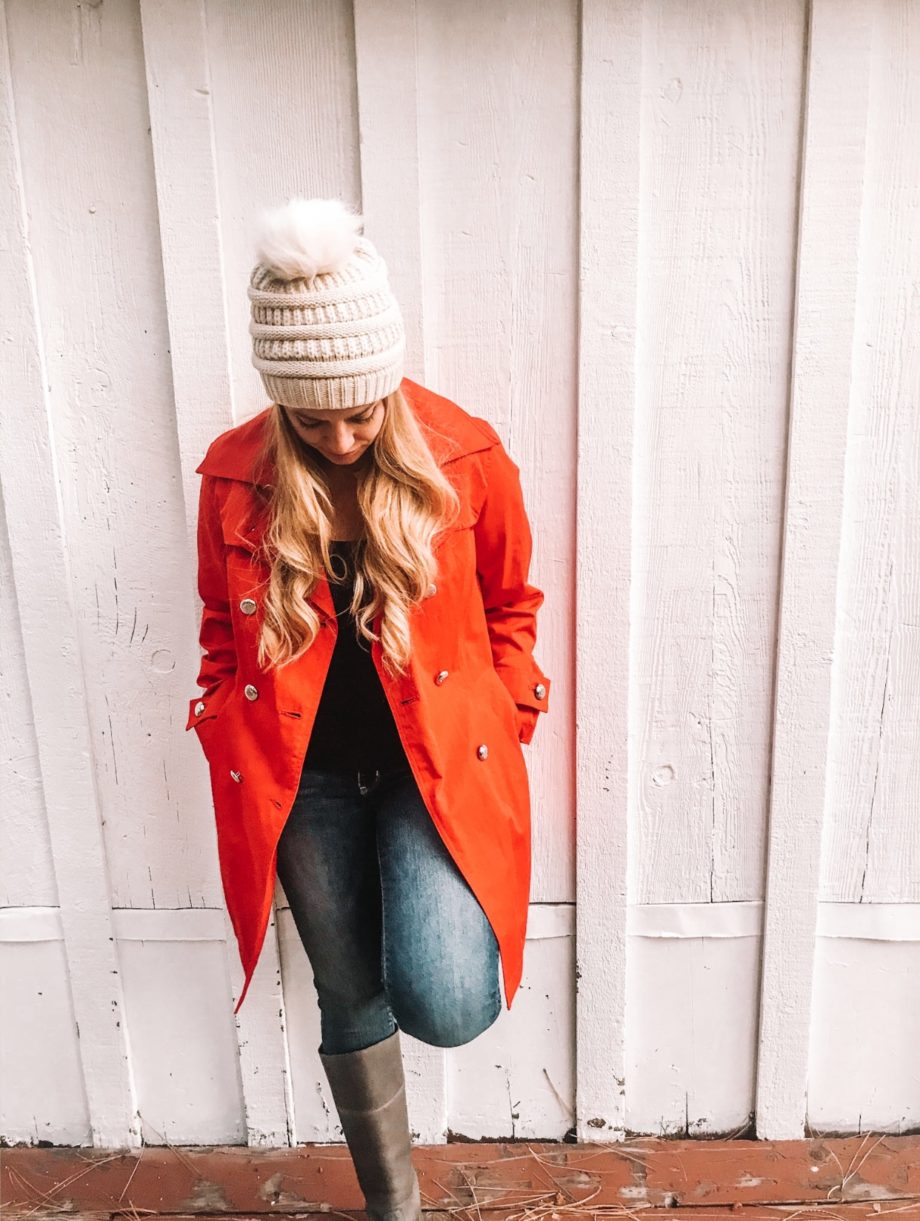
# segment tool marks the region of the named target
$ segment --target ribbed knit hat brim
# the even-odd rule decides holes
[[[354,408],[373,403],[398,389],[402,381],[402,360],[378,372],[344,377],[284,377],[261,373],[264,387],[273,401],[287,406],[319,411]]]
[[[351,408],[376,401],[399,387],[403,375],[405,333],[401,311],[389,287],[386,263],[366,237],[351,232],[345,244],[353,248],[334,267],[293,279],[262,262],[255,264],[247,292],[251,303],[252,362],[259,371],[267,393],[278,403],[322,411]],[[288,205],[291,223],[300,226],[295,233],[298,244],[309,246],[310,202],[324,206],[318,221],[329,225],[329,205],[338,201],[310,201],[295,212],[295,201]],[[341,207],[341,224],[355,219]],[[274,213],[284,219],[285,208]]]

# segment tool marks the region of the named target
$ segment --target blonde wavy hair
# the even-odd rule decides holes
[[[357,494],[364,530],[354,549],[355,585],[350,607],[359,635],[370,641],[377,639],[371,625],[382,610],[380,638],[385,668],[392,674],[406,672],[411,649],[410,612],[424,597],[438,570],[433,545],[436,534],[455,520],[461,506],[456,490],[440,469],[400,388],[384,398],[384,419],[371,447],[372,461],[357,475]],[[265,440],[254,465],[268,458],[275,470],[275,484],[263,498],[268,520],[262,541],[262,556],[272,571],[263,597],[264,617],[258,644],[258,664],[263,669],[288,664],[310,648],[318,633],[321,618],[307,600],[325,569],[330,583],[339,580],[329,560],[335,507],[316,452],[297,435],[283,408],[275,402],[269,414]]]

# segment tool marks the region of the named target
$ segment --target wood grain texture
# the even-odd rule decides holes
[[[13,572],[13,563],[2,491],[0,487],[0,624],[4,625],[0,653],[0,685],[5,697],[0,702],[0,740],[4,744],[0,756],[0,792],[5,810],[16,814],[0,819],[0,860],[16,863],[16,869],[0,869],[0,911],[31,905],[50,905],[58,902],[49,828],[44,805],[39,750],[31,704],[25,648]]]
[[[552,0],[537,6],[523,0],[486,5],[473,0],[448,5],[419,4],[417,22],[423,295],[427,384],[493,424],[518,467],[534,539],[531,578],[547,595],[539,620],[539,661],[547,673],[563,679],[552,691],[553,711],[543,718],[525,755],[531,780],[533,815],[532,900],[559,903],[573,899],[573,702],[574,642],[572,629],[577,361],[577,16],[571,0]]]
[[[629,744],[631,595],[633,587],[632,522],[639,257],[640,91],[642,32],[642,0],[612,4],[588,0],[581,9],[579,329],[576,574],[576,628],[580,661],[575,673],[577,922],[576,1131],[579,1140],[622,1140],[625,1134],[626,1076],[626,929],[631,787]]]
[[[808,1052],[821,843],[824,814],[832,674],[852,349],[857,295],[857,255],[865,166],[870,30],[867,7],[858,3],[842,5],[815,0],[811,12],[803,142],[793,367],[791,376],[781,596],[782,611],[777,642],[772,776],[756,1102],[758,1137],[789,1139],[804,1136],[807,1110]]]
[[[875,7],[867,62],[861,64],[860,90],[870,93],[865,139],[864,187],[858,239],[857,296],[853,333],[840,565],[837,597],[827,793],[820,891],[822,899],[859,904],[920,901],[920,612],[920,294],[920,144],[917,139],[920,98],[920,16],[914,4]]]
[[[634,468],[633,696],[636,842],[630,856],[632,899],[640,903],[750,901],[762,897],[771,732],[771,705],[784,487],[784,454],[793,297],[804,29],[799,0],[749,0],[729,5],[718,2],[681,5],[646,3],[643,7],[637,400]]]
[[[3,1037],[0,1041],[0,1131],[7,1141],[19,1140],[35,1146],[41,1141],[82,1147],[90,1143],[93,1124],[90,1108],[109,1107],[107,1098],[89,1097],[84,1087],[85,1066],[75,1028],[75,1006],[70,984],[70,944],[64,942],[62,911],[55,907],[56,936],[49,936],[47,928],[40,939],[28,939],[20,933],[16,940],[6,940],[6,912],[0,913],[0,990]],[[77,1004],[83,1006],[83,997],[77,996]]]
[[[65,295],[86,289],[57,273],[60,266],[79,268],[92,280],[87,248],[75,246],[89,209],[66,208],[67,223],[54,226],[54,206],[67,176],[72,199],[86,200],[90,158],[78,165],[44,143],[42,114],[70,105],[91,121],[103,87],[95,62],[96,44],[52,96],[43,86],[65,58],[69,40],[44,42],[40,36],[43,14],[23,4],[0,5],[0,179],[5,194],[0,223],[0,281],[4,286],[4,335],[17,360],[8,362],[0,450],[0,474],[28,693],[23,692],[23,717],[34,724],[67,967],[67,981],[60,977],[60,956],[5,946],[5,973],[14,988],[3,992],[5,1029],[15,1022],[7,1007],[45,1014],[62,1043],[57,1059],[64,1093],[55,1106],[34,1117],[42,1095],[27,1094],[5,1118],[13,1130],[57,1138],[62,1129],[86,1144],[138,1146],[140,1138],[121,975],[112,932],[111,907],[114,884],[108,869],[105,814],[119,797],[108,782],[114,762],[111,726],[99,686],[90,684],[97,663],[114,676],[115,641],[91,630],[93,544],[113,553],[110,531],[82,527],[81,507],[106,512],[107,496],[90,496],[86,477],[106,481],[104,451],[84,473],[79,438],[87,440],[90,456],[100,423],[93,408],[107,387],[106,373],[92,359],[99,354],[90,322],[75,331]],[[20,1060],[27,1072],[47,1053],[35,1034],[22,1045]],[[106,613],[117,594],[111,578],[95,606],[97,616]],[[48,1007],[37,1005],[36,992],[49,987]],[[105,287],[104,277],[95,277],[91,298]],[[123,22],[114,33],[131,38]],[[135,686],[141,674],[128,663]]]
[[[293,196],[337,196],[354,206],[361,206],[361,190],[353,15],[351,5],[340,0],[259,0],[241,5],[230,0],[203,0],[206,9],[213,143],[222,274],[224,279],[228,353],[235,418],[240,421],[263,409],[269,402],[260,378],[251,363],[250,306],[246,291],[254,261],[254,228],[261,208],[277,206]]]
[[[194,610],[184,639],[193,647],[202,608],[196,590],[196,533],[199,479],[195,469],[212,437],[234,423],[227,325],[224,246],[216,170],[215,125],[206,14],[201,3],[143,3],[141,7],[152,150],[164,277],[163,289],[170,334],[169,358],[186,538],[183,603],[191,593]],[[278,1145],[289,1141],[291,1102],[278,951],[273,920],[267,930],[252,998],[234,1021],[239,1065],[225,1063],[215,1076],[222,1084],[205,1092],[214,1127],[240,1134],[252,1145]],[[225,915],[225,988],[213,995],[202,985],[216,982],[213,955],[199,947],[195,959],[202,969],[195,976],[199,1004],[208,994],[222,1015],[213,1017],[214,1038],[201,1040],[201,1028],[193,1023],[187,1029],[203,1063],[212,1063],[226,1045],[226,1013],[232,1009],[226,981],[232,979],[232,1000],[238,997],[243,975],[229,918]],[[197,782],[184,821],[209,844],[209,875],[217,864],[207,767],[194,734],[185,733],[183,717],[178,719],[190,768],[194,762]],[[159,1138],[183,1139],[184,1125],[198,1126],[198,1115],[186,1116],[155,1075],[147,1074],[150,1093],[146,1109],[151,1130],[158,1122]],[[198,660],[183,665],[185,702],[193,693]],[[197,901],[202,906],[221,901],[218,877],[215,897],[210,892]],[[134,1000],[139,1023],[146,1031],[145,1005]],[[186,988],[173,1004],[188,1006]],[[135,991],[142,990],[143,975],[135,974]],[[167,994],[172,992],[179,977],[172,974]],[[155,1060],[156,1042],[147,1046]],[[189,889],[187,903],[197,905]]]
[[[901,1221],[916,1221],[920,1202],[920,1136],[866,1136],[815,1139],[805,1142],[657,1140],[644,1137],[609,1149],[583,1144],[464,1142],[415,1152],[425,1213],[461,1215],[537,1209],[548,1214],[565,1206],[565,1215],[585,1218],[601,1210],[608,1216],[674,1217],[676,1208],[697,1221],[740,1215],[762,1221],[809,1217],[817,1221],[847,1221],[889,1215]],[[63,1178],[81,1217],[99,1218],[126,1207],[184,1217],[209,1215],[329,1215],[329,1211],[360,1210],[361,1198],[346,1146],[342,1147],[259,1151],[229,1148],[176,1150],[147,1148],[109,1157],[64,1150],[22,1149],[6,1151],[0,1175],[4,1215],[20,1215],[63,1193],[54,1189]]]
[[[341,1138],[317,1056],[320,1023],[310,971],[280,886],[256,978],[241,1014],[231,1015],[242,974],[221,891],[206,765],[184,722],[198,664],[195,563],[198,463],[212,436],[267,405],[250,353],[248,285],[257,212],[295,195],[337,195],[363,212],[407,321],[407,373],[493,423],[519,468],[534,535],[533,581],[545,590],[538,657],[554,681],[552,706],[525,752],[534,797],[533,899],[520,1001],[473,1044],[445,1051],[405,1039],[410,1116],[416,1141],[440,1146],[451,1181],[430,1198],[442,1210],[468,1199],[468,1140],[504,1137],[614,1143],[564,1172],[564,1187],[581,1186],[605,1157],[604,1187],[621,1167],[629,1200],[662,1209],[674,1193],[659,1152],[646,1166],[619,1157],[632,1134],[747,1135],[735,1196],[781,1179],[788,1158],[765,1138],[809,1136],[822,1200],[838,1205],[839,1157],[861,1164],[848,1186],[887,1190],[857,1143],[826,1150],[822,1132],[915,1129],[920,963],[918,492],[920,485],[920,145],[920,6],[879,0],[552,0],[548,4],[202,0],[7,0],[0,13],[2,400],[0,407],[1,852],[0,923],[1,1139],[123,1146],[146,1142],[262,1145],[267,1177],[344,1166],[341,1147],[307,1163],[274,1161],[274,1147]],[[321,1196],[264,1185],[243,1156],[239,1209],[311,1208]],[[669,1201],[725,1209],[731,1197],[707,1193]]]

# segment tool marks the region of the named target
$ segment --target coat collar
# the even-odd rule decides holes
[[[400,387],[419,423],[435,459],[441,466],[462,456],[492,447],[499,440],[498,435],[487,421],[472,416],[457,404],[404,377]],[[267,407],[255,416],[221,434],[212,441],[196,472],[267,486],[272,485],[273,473],[270,464],[264,463],[255,472],[253,466],[264,437],[264,429],[272,407]]]

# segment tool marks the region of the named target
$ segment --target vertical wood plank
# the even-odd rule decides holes
[[[5,1141],[4,1150],[19,1142],[30,1144],[84,1145],[91,1131],[80,1046],[75,1025],[66,946],[63,937],[59,907],[0,907],[0,1018],[4,1035],[0,1042],[0,1131]]]
[[[580,298],[577,481],[576,624],[579,652],[576,680],[576,963],[576,1135],[581,1141],[623,1139],[625,1126],[626,917],[629,786],[628,734],[629,706],[633,415],[635,399],[642,13],[641,0],[583,0],[581,24]]]
[[[0,169],[5,205],[0,211],[0,277],[5,289],[5,335],[19,359],[8,362],[4,398],[14,409],[3,410],[0,440],[0,472],[28,679],[54,867],[89,1124],[88,1142],[95,1146],[139,1147],[140,1133],[127,1036],[123,987],[113,930],[104,838],[94,776],[93,749],[69,564],[46,361],[30,243],[28,211],[20,159],[5,4],[0,4]]]
[[[916,1110],[903,1069],[914,1047],[902,1020],[879,1052],[853,1042],[874,1011],[908,1012],[915,997],[916,932],[895,936],[879,901],[916,898],[916,837],[911,823],[916,469],[914,237],[916,7],[827,1],[735,4],[582,0],[580,242],[576,725],[577,843],[577,1136],[590,1142],[678,1124],[689,1092],[698,1132],[744,1120],[753,1011],[731,1007],[731,988],[756,968],[755,932],[712,931],[759,898],[761,812],[769,768],[733,765],[773,750],[756,1102],[758,1137],[789,1138],[819,1127],[909,1128]],[[60,112],[48,116],[49,150],[38,152],[49,48],[71,27],[90,106],[74,120],[73,195],[117,189],[120,248],[144,198],[147,148],[113,181],[114,132],[99,70],[133,103],[138,70],[112,33],[142,17],[189,554],[193,554],[199,459],[208,441],[261,397],[247,354],[243,218],[287,192],[352,194],[386,258],[407,324],[409,376],[443,376],[469,388],[522,454],[525,477],[556,495],[533,506],[546,572],[569,572],[569,418],[548,419],[573,381],[563,350],[571,317],[567,147],[572,69],[564,2],[537,11],[516,0],[487,11],[472,0],[441,11],[409,0],[349,7],[285,0],[243,9],[225,0],[116,0],[100,8],[0,0],[0,170],[7,194],[0,258],[9,321],[0,462],[10,544],[6,605],[23,623],[8,721],[36,756],[43,783],[23,775],[15,738],[4,764],[17,773],[15,844],[47,813],[47,850],[35,835],[6,891],[9,903],[61,904],[60,941],[5,928],[6,990],[44,997],[7,1024],[24,1038],[50,1013],[56,1048],[30,1092],[28,1065],[16,1062],[16,1129],[60,1142],[133,1145],[168,1042],[146,1003],[128,1061],[125,1009],[167,977],[173,959],[220,987],[221,955],[241,980],[232,927],[218,910],[220,948],[156,945],[178,935],[156,889],[143,936],[120,952],[119,894],[132,898],[104,840],[118,820],[102,783],[90,696],[103,686],[85,642],[85,540],[73,508],[100,509],[79,477],[93,465],[64,427],[76,363],[53,338],[46,222],[69,179]],[[415,1139],[441,1141],[447,1132],[554,1136],[569,1122],[568,945],[555,933],[536,948],[528,1002],[476,1045],[449,1053],[404,1040]],[[283,998],[273,919],[255,985],[222,1046],[240,1059],[249,1144],[335,1138],[328,1097],[314,1087],[316,999],[303,961]],[[673,647],[675,628],[714,690],[726,789],[706,790],[687,821],[687,797],[670,786],[654,824],[643,822],[642,634]],[[732,568],[713,568],[731,595],[709,607],[686,554],[650,545],[666,597],[642,604],[645,500],[702,556],[723,527],[714,498],[680,501],[653,465],[663,454],[692,490],[720,471],[720,437],[732,467]],[[731,658],[755,662],[745,630],[756,626],[772,648],[773,586],[756,625],[744,612],[734,577],[776,571],[757,534],[775,541],[777,513],[762,491],[785,460],[787,477],[776,690],[748,701]],[[797,317],[786,322],[789,171],[798,14],[808,9],[810,43],[798,206]],[[626,1034],[678,973],[698,1006],[695,1030],[664,1013],[633,1042]],[[550,817],[536,879],[553,895],[569,884],[568,819]],[[189,1103],[202,1139],[233,1139],[234,1083],[222,1078],[218,1107]],[[692,831],[709,848],[707,809],[725,813],[714,870],[674,871]],[[652,645],[664,682],[653,712],[678,747],[686,736],[666,650]],[[55,312],[65,316],[87,271],[89,232],[68,218],[76,255]],[[702,941],[669,944],[645,925],[680,907]],[[89,297],[117,271],[108,245],[94,248]],[[566,810],[571,770],[566,762],[539,797]],[[832,898],[852,931],[822,934],[820,898]],[[158,482],[169,475],[143,430],[134,445]],[[661,431],[637,405],[654,399],[683,433]],[[291,92],[274,89],[307,54],[312,67]],[[704,1011],[714,999],[733,1019],[722,1037]],[[786,446],[785,348],[794,339]],[[626,936],[626,915],[643,918],[642,946]],[[145,377],[154,333],[130,368]],[[553,453],[538,449],[550,426],[561,430]],[[137,299],[137,281],[119,279],[117,294]],[[131,752],[124,739],[112,743],[118,769]],[[721,284],[720,313],[699,308]],[[87,314],[108,343],[108,316]],[[570,728],[558,704],[556,747]],[[290,1066],[302,1084],[296,1120]],[[669,895],[726,902],[661,903]],[[65,1093],[40,1102],[57,1077]],[[710,741],[690,742],[706,763]]]
[[[634,765],[636,788],[633,902],[746,902],[762,898],[782,516],[798,197],[804,33],[801,0],[701,0],[688,6],[649,0],[644,4],[641,139],[642,155],[638,378],[633,516],[636,589],[633,594]]]
[[[538,628],[538,656],[547,673],[562,677],[525,757],[532,784],[532,902],[554,903],[574,900],[574,846],[569,812],[574,804],[574,691],[565,677],[575,672],[575,644],[570,611],[574,598],[577,348],[578,17],[570,0],[548,0],[539,6],[520,0],[489,6],[474,0],[459,0],[451,5],[418,5],[420,106],[418,124],[422,178],[423,289],[430,386],[490,420],[518,465],[533,536],[532,578],[547,593]]]
[[[57,892],[47,820],[41,784],[38,748],[30,706],[29,683],[25,660],[19,609],[16,598],[5,510],[0,493],[0,623],[2,627],[2,647],[0,651],[0,679],[5,697],[0,703],[0,740],[3,744],[0,760],[0,791],[4,815],[0,820],[0,860],[16,863],[16,868],[0,870],[0,909],[28,906],[54,906],[57,902]]]
[[[270,399],[251,360],[250,307],[246,290],[254,259],[255,231],[261,209],[277,206],[292,196],[336,196],[357,204],[360,200],[357,100],[355,95],[354,28],[351,4],[336,0],[267,0],[241,5],[235,0],[206,0],[211,132],[220,218],[221,266],[224,281],[230,370],[235,419],[244,420],[264,408]]]
[[[368,236],[378,244],[404,319],[407,347],[405,366],[407,375],[423,383],[429,374],[425,342],[423,287],[421,170],[419,144],[419,92],[416,0],[397,0],[384,6],[365,0],[354,0],[355,69],[358,106],[361,207]]]
[[[416,0],[398,0],[383,6],[368,0],[354,0],[355,64],[358,102],[360,171],[365,232],[377,244],[388,267],[390,282],[399,302],[406,329],[406,374],[424,385],[428,376],[423,295],[421,172],[418,133],[419,92]],[[415,1139],[425,1144],[444,1141],[447,1129],[447,1058],[444,1050],[403,1035],[404,1061],[410,1114]]]
[[[787,485],[776,683],[756,1107],[756,1136],[768,1139],[798,1139],[804,1135],[821,842],[827,779],[827,746],[831,712],[831,685],[858,265],[868,99],[868,59],[871,42],[870,7],[857,1],[814,0],[811,7],[800,189],[798,264],[787,461]]]
[[[194,556],[199,476],[194,471],[211,438],[234,423],[227,327],[204,0],[140,0],[153,149],[179,445],[184,487],[190,553]],[[267,930],[258,970],[236,1020],[248,1145],[273,1147],[288,1144],[293,1134],[288,1048],[284,1034],[284,1008],[275,917]],[[229,918],[225,912],[226,952],[236,999],[242,984],[242,971]]]
[[[821,899],[853,904],[857,911],[887,902],[920,902],[920,819],[917,814],[920,785],[920,640],[917,608],[920,603],[920,280],[920,142],[916,128],[920,112],[920,4],[882,5],[874,11],[864,200],[861,227],[858,303],[854,337],[853,384],[849,429],[838,600],[826,823],[823,836]]]
[[[808,1079],[808,1130],[823,1132],[850,1131],[903,1134],[916,1132],[920,1123],[920,963],[920,904],[821,904],[816,952]],[[885,922],[902,924],[902,929],[883,928],[879,937],[871,927],[875,908],[889,908]],[[836,906],[854,926],[849,937],[834,929]],[[834,930],[828,936],[822,924]]]
[[[628,1130],[663,1136],[732,1138],[750,1130],[753,1115],[762,919],[762,902],[685,903],[629,904],[627,927],[629,939],[627,985],[629,1016],[627,1069],[629,1082]]]

